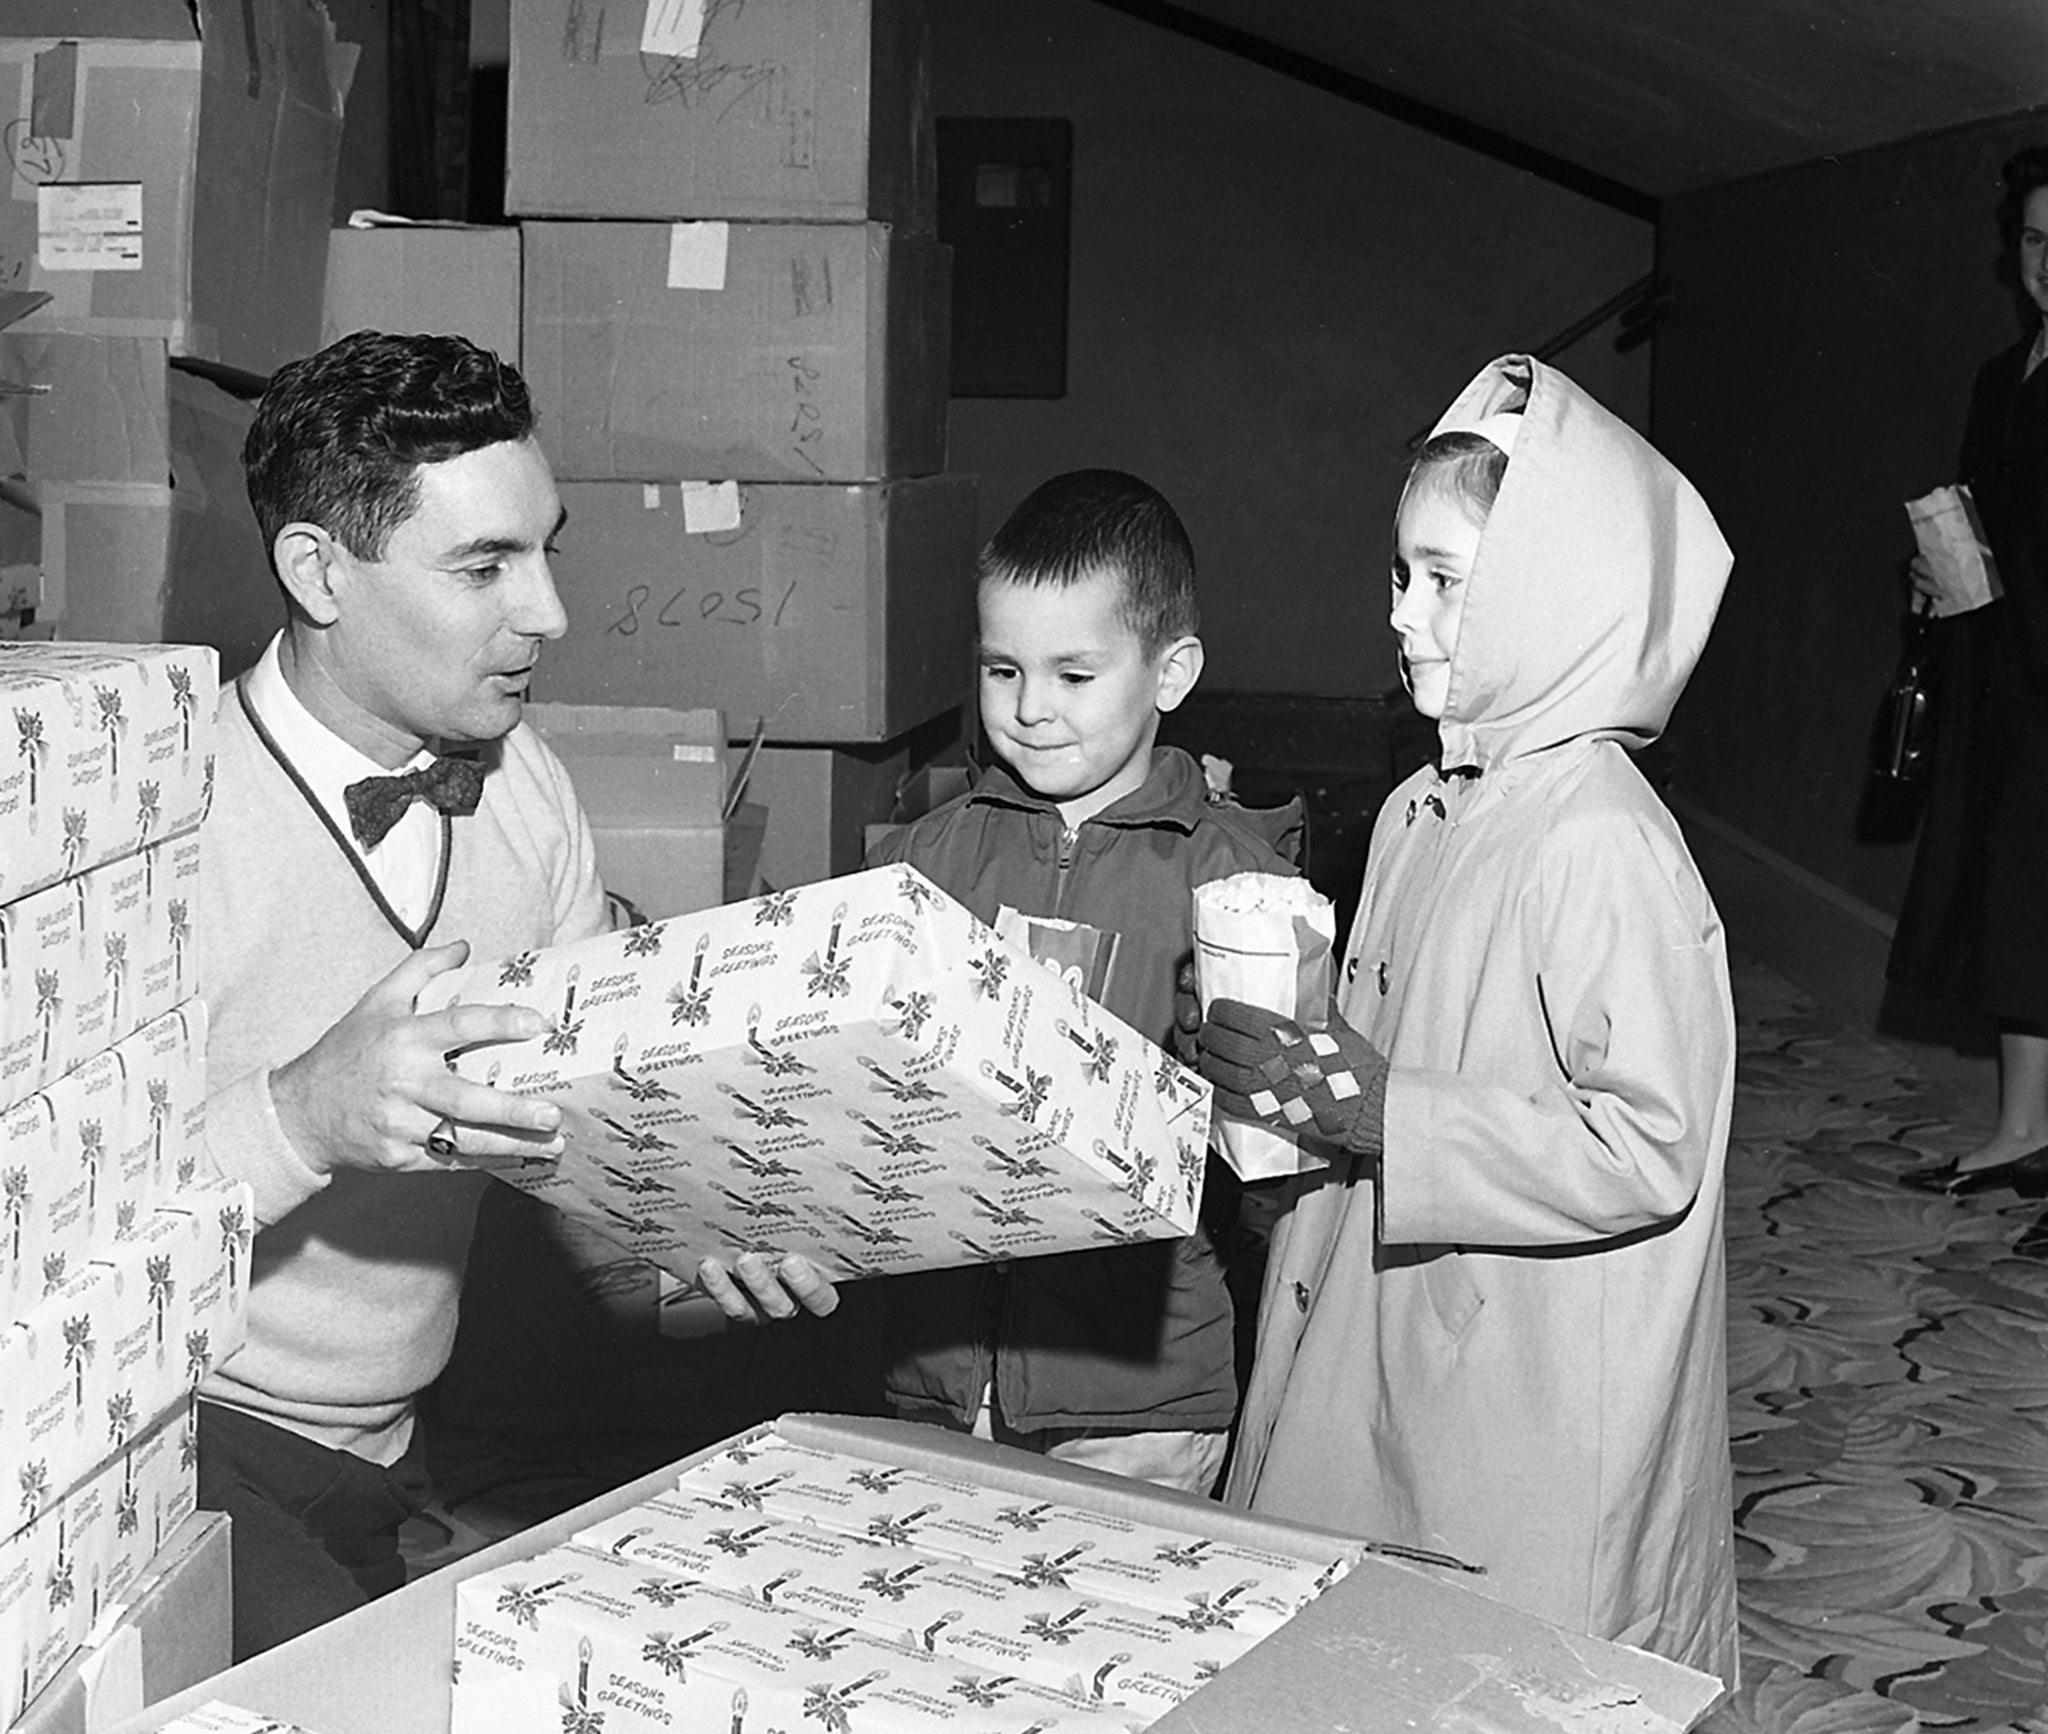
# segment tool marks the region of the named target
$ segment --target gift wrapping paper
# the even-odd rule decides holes
[[[1168,1613],[1075,1591],[1064,1568],[1047,1560],[1036,1568],[1005,1571],[797,1521],[707,1504],[679,1494],[658,1498],[576,1535],[575,1543],[681,1577],[706,1579],[787,1613],[863,1631],[932,1655],[1033,1680],[1076,1701],[1117,1706],[1150,1719],[1192,1693],[1271,1628],[1239,1629],[1230,1586],[1191,1593],[1179,1612]]]
[[[55,1291],[85,1264],[130,1240],[153,1209],[197,1172],[204,1127],[206,1014],[202,1000],[187,1001],[0,1115],[0,1321],[12,1323]]]
[[[8,1533],[38,1518],[101,1464],[187,1399],[203,1377],[240,1343],[244,1326],[254,1203],[247,1185],[197,1177],[140,1221],[132,1235],[86,1265],[0,1334],[0,1491],[11,1503],[0,1527]]]
[[[9,1724],[89,1639],[100,1617],[136,1582],[168,1534],[196,1505],[196,1450],[187,1413],[182,1409],[171,1414],[0,1545],[0,1727]]]
[[[161,1725],[158,1734],[312,1734],[299,1724],[268,1717],[216,1699]]]
[[[202,833],[189,831],[0,907],[0,1107],[20,1101],[196,993],[194,930]]]
[[[770,1431],[740,1441],[679,1473],[677,1492],[739,1512],[813,1523],[844,1533],[970,1563],[1013,1579],[1136,1606],[1187,1629],[1224,1629],[1262,1637],[1276,1629],[1350,1569],[1345,1554],[1292,1555],[1061,1503],[1023,1499],[998,1488],[799,1444]]]
[[[1107,1733],[1143,1725],[1124,1713],[1071,1700],[1004,1670],[973,1666],[887,1642],[844,1622],[807,1618],[627,1559],[570,1545],[458,1584],[452,1734],[627,1734],[634,1730],[718,1730],[720,1734],[762,1734],[817,1725],[836,1734],[937,1734],[940,1730],[1000,1734]]]
[[[213,649],[199,646],[0,642],[0,905],[169,837],[196,830],[210,802],[218,660]]]
[[[802,1253],[839,1279],[1173,1237],[1194,1228],[1209,1128],[1209,1086],[908,868],[897,865],[439,976],[419,1001],[424,1011],[458,1000],[529,1004],[554,1019],[552,1031],[531,1041],[475,1047],[454,1062],[463,1075],[554,1101],[564,1110],[565,1156],[504,1176],[690,1286],[703,1256]]]

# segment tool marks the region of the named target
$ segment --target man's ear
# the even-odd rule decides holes
[[[1204,666],[1204,649],[1198,637],[1188,636],[1171,643],[1160,655],[1158,662],[1158,682],[1156,708],[1162,712],[1172,711],[1181,704],[1198,680]]]
[[[273,564],[280,581],[293,603],[317,625],[330,625],[339,613],[336,592],[337,565],[341,552],[328,531],[313,523],[296,521],[281,527],[273,543]]]

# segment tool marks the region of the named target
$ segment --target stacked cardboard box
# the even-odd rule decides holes
[[[216,644],[237,668],[277,607],[234,463],[246,410],[218,387],[170,367],[175,358],[258,378],[317,345],[341,117],[333,30],[316,0],[140,0],[112,8],[77,0],[16,0],[0,17],[0,106],[10,117],[10,198],[0,199],[0,280],[32,292],[33,304],[1,341],[0,475],[21,478],[0,529],[1,598],[17,626],[26,617],[68,639],[138,642],[180,638]]]
[[[818,761],[812,781],[837,781],[840,758],[898,740],[958,703],[968,683],[976,493],[972,479],[945,473],[951,255],[937,240],[927,44],[918,0],[766,0],[744,8],[650,7],[639,35],[515,7],[512,21],[507,208],[524,219],[523,357],[570,514],[555,570],[571,625],[535,678],[539,696],[583,704],[717,706],[736,732]],[[792,864],[772,888],[858,866],[861,823],[885,816],[893,790],[868,777],[874,811],[829,813],[799,799],[768,801],[762,859]]]
[[[210,796],[216,659],[210,648],[0,644],[0,712],[11,719],[10,748],[0,766],[0,1374],[0,1477],[14,1496],[0,1525],[0,1726],[14,1719],[139,1581],[162,1539],[191,1511],[196,1490],[187,1410],[199,1377],[239,1343],[253,1218],[248,1189],[207,1178],[203,1169],[205,1008],[195,995],[198,828]]]

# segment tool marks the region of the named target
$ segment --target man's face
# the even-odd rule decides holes
[[[336,729],[386,766],[400,766],[428,742],[473,743],[498,739],[516,727],[542,642],[562,636],[567,622],[548,567],[549,545],[564,516],[549,464],[535,442],[503,442],[419,468],[419,507],[392,533],[379,560],[361,560],[337,545],[332,583],[336,618],[319,634],[321,667],[353,725]]]

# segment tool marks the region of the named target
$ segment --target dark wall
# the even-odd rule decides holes
[[[1864,752],[1877,699],[1897,657],[1904,604],[1903,567],[1913,545],[1902,502],[1952,479],[1971,379],[1980,362],[2021,333],[2012,299],[1995,278],[1998,165],[2020,145],[2048,141],[2048,111],[1668,200],[1659,229],[1659,258],[1674,297],[1655,344],[1655,431],[1659,444],[1702,488],[1737,555],[1733,579],[1710,645],[1674,722],[1678,789],[1710,812],[1820,877],[1887,912],[1896,912],[1912,853],[1867,799]]]
[[[981,476],[984,534],[1046,475],[1087,464],[1131,469],[1161,487],[1186,519],[1201,562],[1209,686],[1340,695],[1380,693],[1395,680],[1385,578],[1387,526],[1408,442],[1494,354],[1540,344],[1650,270],[1651,225],[1348,102],[1084,0],[944,0],[932,6],[939,115],[1067,117],[1074,129],[1069,391],[1063,400],[955,400],[949,465]],[[1641,426],[1647,407],[1647,355],[1615,356],[1611,327],[1556,358],[1591,390]]]

